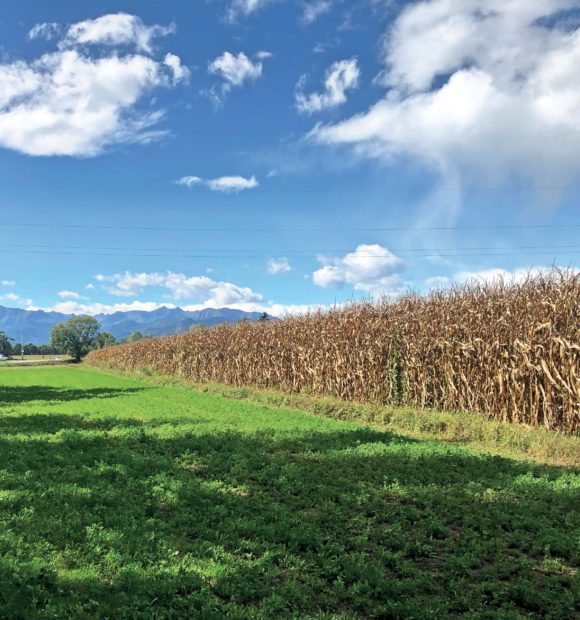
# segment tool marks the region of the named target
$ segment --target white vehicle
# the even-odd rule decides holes
[[[3,354],[0,354],[0,361],[8,361],[6,360],[10,359]]]

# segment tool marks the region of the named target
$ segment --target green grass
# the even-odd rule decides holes
[[[336,420],[304,412],[123,378],[80,367],[0,369],[0,618],[345,618],[571,618],[580,614],[580,587],[577,570],[580,559],[580,477],[577,468],[534,463],[434,439],[394,433],[375,426]]]

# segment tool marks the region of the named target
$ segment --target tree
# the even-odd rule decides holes
[[[0,354],[1,354],[7,357],[11,356],[13,351],[11,342],[13,339],[7,336],[4,332],[0,331]]]
[[[270,316],[265,312],[263,312],[259,318],[259,321],[263,322],[268,321],[270,320]]]
[[[96,319],[90,316],[78,316],[70,319],[66,322],[55,325],[51,331],[51,343],[59,352],[68,354],[76,361],[80,361],[81,358],[94,348],[100,333],[100,326]]]
[[[109,332],[102,332],[97,339],[97,344],[98,348],[107,348],[116,344],[116,340],[114,336]]]
[[[38,349],[38,353],[42,355],[53,355],[58,353],[58,351],[55,347],[51,345],[43,344],[44,345],[39,345]]]
[[[127,341],[130,342],[135,342],[139,341],[143,339],[143,335],[140,331],[135,331],[128,337]]]
[[[188,332],[193,332],[207,329],[206,325],[202,323],[193,323],[189,328]]]

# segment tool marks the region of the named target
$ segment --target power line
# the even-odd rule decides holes
[[[0,243],[0,247],[7,248],[24,248],[28,250],[34,249],[66,251],[71,250],[106,251],[149,252],[195,252],[195,248],[156,248],[148,247],[144,248],[121,246],[91,247],[80,245],[65,246],[61,245],[26,244]],[[403,253],[426,252],[457,252],[488,251],[497,252],[508,250],[512,251],[531,250],[555,250],[580,248],[579,244],[556,245],[548,244],[546,245],[512,246],[504,248],[494,246],[472,247],[446,247],[424,248],[387,248],[391,252]],[[229,254],[250,252],[256,255],[266,256],[299,253],[317,255],[327,253],[341,254],[353,252],[352,248],[346,249],[262,249],[258,255],[256,249],[232,248],[217,249],[211,248],[199,248],[199,252],[225,253]],[[375,254],[366,254],[356,253],[360,256],[378,256]],[[384,256],[385,252],[377,255]]]
[[[178,227],[156,226],[132,226],[110,225],[49,223],[14,223],[0,222],[0,227],[44,228],[61,229],[117,230],[154,231],[212,232],[237,232],[241,233],[248,232],[395,232],[448,231],[502,230],[561,229],[580,228],[580,223],[542,225],[498,225],[476,226],[455,226],[411,227],[407,226],[391,227],[358,227],[336,228],[286,228],[282,227],[256,228],[208,227]]]
[[[267,258],[268,256],[263,254],[259,255],[208,255],[198,254],[194,255],[184,254],[133,254],[90,252],[46,251],[11,250],[5,251],[0,249],[0,253],[5,254],[45,255],[52,256],[75,256],[79,257],[88,256],[137,257],[195,259],[233,259],[237,260],[255,258]],[[464,253],[438,253],[428,254],[406,255],[405,258],[430,258],[453,257],[457,258],[468,257],[488,257],[511,256],[555,256],[553,251],[546,251],[544,252],[486,252]],[[390,254],[382,253],[384,254],[357,254],[358,257],[373,258],[391,258]],[[306,256],[297,256],[291,260],[311,260],[316,257]],[[580,255],[580,252],[567,252],[565,256],[571,256]]]

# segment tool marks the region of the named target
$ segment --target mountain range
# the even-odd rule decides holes
[[[222,323],[234,323],[243,319],[258,320],[261,313],[224,308],[220,309],[207,309],[196,311],[186,311],[180,308],[162,307],[153,311],[129,311],[95,316],[101,326],[101,331],[112,333],[118,341],[139,330],[143,335],[162,336],[186,331],[194,324],[202,324],[209,327]],[[24,343],[45,344],[50,343],[50,331],[53,326],[69,319],[72,315],[38,310],[34,311],[0,306],[0,329],[17,342],[22,338]]]

